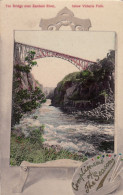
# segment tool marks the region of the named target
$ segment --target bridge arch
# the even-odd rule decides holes
[[[51,58],[46,58],[38,59],[36,60],[38,65],[39,66],[34,66],[31,71],[31,72],[34,76],[35,79],[39,81],[39,83],[43,84],[44,87],[56,87],[59,82],[67,75],[74,72],[79,72],[79,70],[76,66],[72,65],[71,64],[71,63],[65,60],[58,58],[53,57]]]
[[[66,54],[61,53],[54,51],[49,50],[42,48],[32,46],[16,42],[15,41],[14,50],[14,59],[16,64],[19,60],[20,61],[23,63],[25,62],[25,58],[27,55],[29,51],[35,51],[35,55],[34,60],[47,57],[53,57],[60,58],[64,60],[68,61],[74,65],[80,70],[83,70],[87,68],[91,64],[96,63],[85,59],[84,59],[76,57]]]

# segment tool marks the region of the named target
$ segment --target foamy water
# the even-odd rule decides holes
[[[97,124],[93,122],[77,119],[75,115],[71,115],[66,113],[63,113],[60,109],[53,106],[49,106],[51,102],[49,100],[44,104],[43,104],[41,108],[35,110],[35,112],[29,116],[26,117],[21,120],[20,126],[27,135],[29,133],[28,126],[39,126],[43,124],[45,125],[44,133],[43,138],[44,136],[45,143],[47,143],[50,145],[59,145],[65,149],[76,152],[84,153],[90,155],[96,154],[100,149],[99,149],[98,145],[102,143],[104,145],[108,143],[113,143],[114,129],[114,125],[106,124]],[[36,117],[37,115],[37,119],[33,119],[35,115]]]

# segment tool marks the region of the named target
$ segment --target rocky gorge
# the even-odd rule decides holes
[[[31,73],[31,69],[37,63],[33,61],[34,55],[33,50],[26,59],[26,66],[22,64],[15,64],[13,76],[13,88],[12,111],[11,146],[11,165],[19,165],[24,160],[35,163],[39,163],[59,159],[71,159],[85,161],[87,158],[103,152],[112,152],[114,148],[114,73],[115,55],[114,51],[110,51],[105,59],[100,60],[96,63],[91,65],[83,71],[71,73],[65,77],[62,81],[59,82],[56,88],[45,88],[37,81],[35,79]]]
[[[54,91],[54,95],[52,98],[52,105],[60,107],[64,110],[71,113],[78,113],[79,117],[86,117],[87,119],[99,121],[100,122],[109,123],[114,121],[114,79],[115,53],[114,51],[110,51],[107,55],[107,57],[90,66],[85,70],[78,72],[71,73],[65,77],[62,81],[60,81]]]

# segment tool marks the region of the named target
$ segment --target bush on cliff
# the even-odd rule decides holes
[[[107,55],[107,57],[102,60],[98,61],[98,63],[93,64],[88,67],[87,69],[80,72],[77,72],[71,73],[65,77],[62,81],[59,82],[55,90],[54,91],[54,96],[52,99],[52,104],[56,106],[71,106],[76,107],[77,104],[77,109],[83,110],[85,109],[90,110],[96,107],[100,104],[104,104],[105,102],[109,102],[111,99],[110,97],[112,96],[112,101],[113,101],[114,93],[114,71],[115,53],[114,51],[110,51]],[[86,100],[87,104],[85,102]]]
[[[43,103],[46,101],[45,95],[43,94],[42,90],[38,87],[33,88],[32,84],[30,81],[30,72],[33,66],[34,66],[38,63],[34,61],[33,61],[35,53],[36,52],[30,51],[25,59],[26,63],[25,65],[21,64],[18,64],[14,65],[13,78],[13,88],[12,107],[12,126],[18,123],[23,115],[25,113],[37,108],[38,107]],[[23,74],[26,76],[28,84],[28,89],[24,89],[23,86],[22,80],[23,78]]]

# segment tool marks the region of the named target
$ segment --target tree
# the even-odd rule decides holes
[[[25,59],[25,64],[18,64],[14,66],[13,81],[13,88],[12,107],[12,126],[18,123],[19,123],[20,120],[24,113],[30,112],[32,110],[38,108],[36,107],[40,107],[40,105],[46,101],[45,95],[44,95],[42,91],[39,87],[35,87],[35,89],[34,90],[29,80],[30,71],[31,71],[33,66],[37,65],[37,61],[33,61],[35,53],[34,51],[30,51]],[[25,74],[26,76],[28,81],[29,87],[29,89],[24,89],[22,83],[22,79]]]

